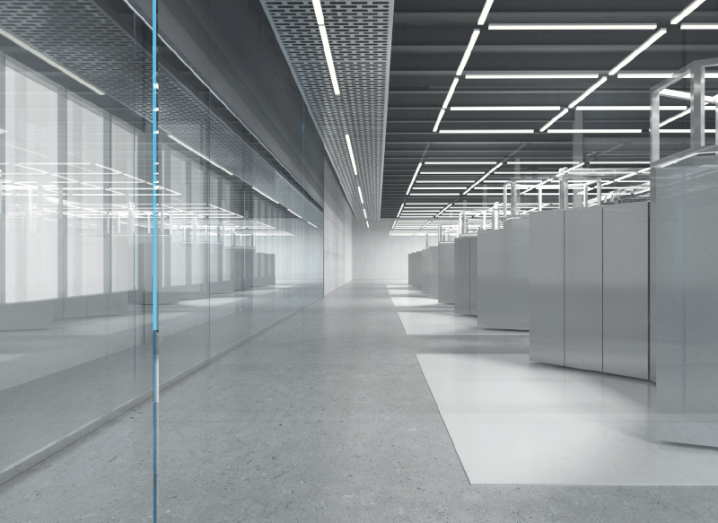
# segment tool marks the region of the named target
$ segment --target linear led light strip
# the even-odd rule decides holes
[[[307,223],[311,226],[315,228],[316,228],[318,227],[311,222],[307,220]]]
[[[635,24],[625,23],[621,24],[609,23],[570,23],[562,24],[558,23],[538,24],[489,24],[489,30],[529,30],[538,30],[542,31],[547,30],[655,30],[658,25],[653,23]]]
[[[426,165],[493,165],[497,162],[489,161],[465,161],[467,162],[459,161],[449,161],[445,162],[441,161],[427,161],[423,163]]]
[[[440,130],[440,134],[533,134],[535,130],[531,129],[469,129],[459,130],[453,129],[449,130],[445,129]]]
[[[577,106],[575,111],[651,111],[651,106]],[[685,106],[660,106],[659,110],[668,111],[681,111],[688,108]]]
[[[224,167],[218,164],[214,161],[209,158],[172,135],[168,135],[168,137],[177,143],[205,160],[216,167],[222,170],[228,174],[234,177],[234,174]]]
[[[355,158],[351,141],[349,134],[345,134],[345,139],[350,157],[351,162],[355,176],[358,176],[357,168]]]
[[[397,219],[401,214],[403,209],[404,209],[405,203],[402,203],[398,213],[397,215]]]
[[[671,25],[675,25],[679,23],[694,11],[707,0],[695,0],[691,3],[687,7],[671,20]]]
[[[64,74],[90,89],[98,95],[105,95],[105,93],[59,64],[13,35],[3,29],[0,29],[0,35],[1,35],[14,43],[42,60],[51,66],[60,71]]]
[[[319,27],[321,39],[326,60],[330,75],[331,80],[335,95],[340,95],[340,91],[336,73],[328,39],[326,28],[324,24],[324,19],[320,0],[312,0],[315,13]]]
[[[272,201],[273,202],[278,204],[279,202],[269,196],[260,190],[255,187],[253,187],[254,190],[266,198]]]
[[[647,72],[629,72],[619,73],[618,76],[619,79],[668,79],[677,77],[674,73],[670,72]],[[718,73],[712,72],[706,72],[705,77],[714,79],[718,77]],[[716,24],[716,28],[718,28],[718,24]]]
[[[634,60],[637,56],[647,49],[654,43],[664,35],[665,35],[668,30],[664,28],[657,31],[635,50],[631,53],[625,58],[609,72],[609,76],[613,76],[624,67],[629,63]]]
[[[569,105],[569,109],[572,109],[589,96],[608,80],[607,76],[603,76],[595,83],[590,87],[582,94],[572,102]]]
[[[681,30],[718,30],[718,24],[712,23],[690,23],[686,24],[681,24]]]
[[[437,131],[453,95],[459,79],[463,73],[480,34],[480,28],[473,31],[466,49],[461,60],[454,79],[447,94],[447,96],[436,121],[432,133]],[[495,0],[486,0],[478,21],[478,25],[484,25],[494,1]]]
[[[540,132],[544,132],[549,128],[557,121],[561,118],[568,113],[568,109],[564,108],[540,129]]]
[[[409,186],[406,192],[406,195],[409,195],[412,188],[418,175],[423,164],[420,162],[417,167]]]
[[[600,75],[596,73],[565,73],[559,72],[555,73],[539,72],[513,73],[467,73],[465,76],[466,79],[491,79],[495,80],[502,79],[560,79],[594,79],[599,77]]]
[[[504,165],[504,162],[499,162],[481,178],[475,183],[468,188],[462,195],[466,195],[467,194],[477,186],[489,176]]]
[[[288,208],[287,207],[287,211],[301,219],[303,219],[302,217],[295,212]]]
[[[641,129],[550,129],[546,132],[554,134],[638,134],[644,131]]]
[[[556,111],[562,108],[559,106],[499,106],[495,107],[487,106],[454,106],[449,109],[452,111],[495,111],[499,112],[510,111]]]
[[[364,205],[364,201],[362,191],[360,186],[357,186],[358,190],[358,192],[361,204]]]
[[[687,109],[683,111],[661,122],[660,121],[659,127],[663,127],[668,124],[681,118],[691,113],[691,109]]]

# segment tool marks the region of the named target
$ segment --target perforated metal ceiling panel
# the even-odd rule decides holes
[[[369,220],[379,219],[380,213],[387,110],[388,81],[394,0],[323,0],[321,4],[341,95],[334,94],[317,21],[311,0],[261,0],[277,37],[322,137],[328,154],[357,218],[364,219],[357,185],[357,181],[361,186]],[[345,138],[346,134],[350,135],[359,175],[355,177]]]

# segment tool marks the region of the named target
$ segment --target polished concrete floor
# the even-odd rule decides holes
[[[386,285],[350,283],[165,391],[161,399],[159,502],[161,521],[214,522],[569,522],[702,522],[718,520],[717,487],[701,486],[470,485],[417,358],[463,355],[469,358],[524,358],[529,346],[525,335],[408,335],[398,312],[418,312],[416,307],[395,305]],[[0,521],[7,522],[147,521],[151,519],[151,405],[145,403],[0,488]]]

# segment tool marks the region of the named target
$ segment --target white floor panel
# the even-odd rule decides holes
[[[447,312],[424,311],[420,312],[397,312],[400,318],[407,335],[462,335],[479,336],[496,335],[500,336],[505,335],[516,335],[515,331],[482,330],[478,328],[474,317],[455,315],[452,307],[446,306]]]
[[[413,296],[391,296],[392,301],[395,307],[419,307],[434,306],[439,305],[438,300],[426,297],[420,295],[415,297]]]
[[[665,485],[718,485],[718,450],[661,444],[651,441],[650,406],[655,387],[649,382],[530,363],[527,355],[510,355],[422,354],[417,357],[463,466],[472,484]]]

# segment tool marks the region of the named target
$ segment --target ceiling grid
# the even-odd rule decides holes
[[[370,221],[379,219],[382,195],[384,152],[394,0],[325,0],[320,3],[341,94],[335,95],[317,21],[311,0],[261,0],[287,60],[323,140],[327,153],[357,219],[364,219],[358,188],[360,185]],[[350,137],[357,168],[355,176],[345,136]]]

